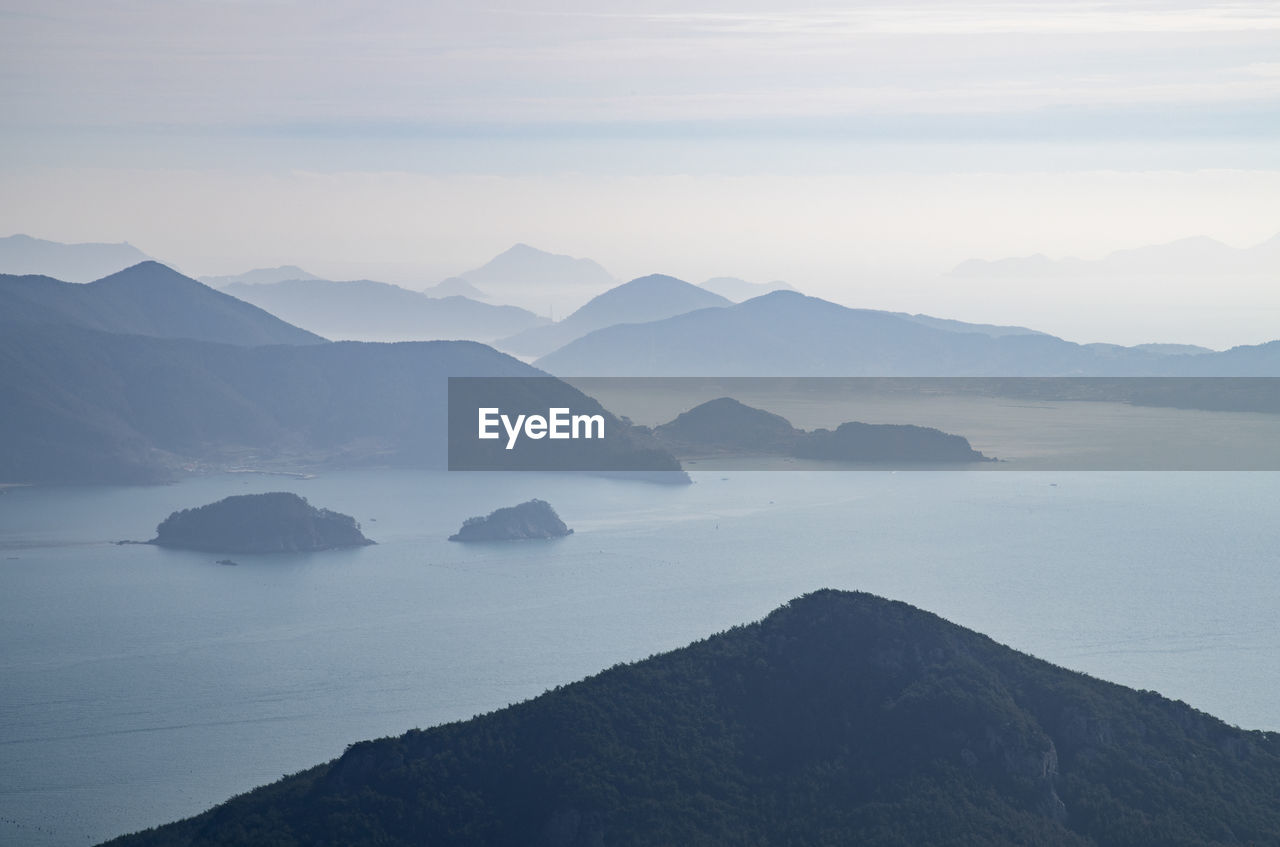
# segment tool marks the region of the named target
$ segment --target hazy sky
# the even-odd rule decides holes
[[[329,276],[364,275],[423,285],[482,262],[516,241],[598,260],[621,279],[659,270],[696,281],[715,274],[787,281],[845,303],[1030,323],[1081,340],[1198,340],[1220,345],[1280,337],[1280,286],[1273,280],[1181,280],[1165,289],[1140,333],[1119,337],[1138,298],[1098,285],[973,290],[941,274],[962,259],[1026,255],[1098,257],[1111,250],[1202,234],[1244,247],[1280,233],[1280,3],[723,2],[308,2],[227,0],[0,2],[0,235],[21,232],[57,240],[127,241],[191,274],[226,273],[290,262]]]

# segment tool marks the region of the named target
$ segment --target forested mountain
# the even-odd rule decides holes
[[[1280,736],[1235,729],[1187,705],[1055,667],[907,605],[863,594],[827,590],[796,599],[761,621],[631,665],[619,666],[530,701],[470,720],[351,746],[340,758],[232,800],[190,820],[111,842],[119,847],[244,844],[443,845],[591,845],[858,844],[871,845],[1113,845],[1119,847],[1280,843]]]

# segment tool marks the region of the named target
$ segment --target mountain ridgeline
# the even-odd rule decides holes
[[[1280,376],[1280,342],[1236,348],[1221,353],[1173,354],[1149,349],[1077,344],[1027,330],[964,324],[880,311],[850,308],[793,292],[777,291],[726,308],[704,309],[649,323],[617,325],[592,332],[535,361],[539,368],[560,376],[934,376]]]
[[[0,274],[45,276],[77,283],[87,283],[149,260],[148,256],[128,243],[62,243],[18,234],[0,238]]]
[[[460,339],[487,341],[548,323],[547,319],[515,306],[493,305],[458,295],[432,296],[385,283],[367,280],[337,282],[317,279],[300,279],[258,284],[231,283],[222,288],[225,292],[268,311],[292,323],[312,330],[334,340],[389,341]]]
[[[246,346],[277,344],[301,345],[322,343],[326,339],[290,324],[260,308],[213,289],[154,261],[146,261],[87,284],[68,283],[42,276],[0,276],[0,324],[72,326],[106,332],[166,338],[181,338]]]
[[[550,352],[590,332],[617,324],[646,322],[659,320],[699,309],[728,306],[731,302],[724,297],[670,276],[655,274],[632,280],[595,297],[563,320],[554,324],[532,328],[494,343],[498,347],[521,356],[539,356]]]
[[[548,692],[539,698],[470,720],[351,746],[340,758],[246,794],[194,818],[111,842],[118,847],[251,844],[438,845],[721,845],[725,844],[1024,845],[1127,847],[1280,843],[1280,736],[1235,729],[1184,704],[1055,667],[907,605],[863,594],[827,590],[796,599],[757,623]]]

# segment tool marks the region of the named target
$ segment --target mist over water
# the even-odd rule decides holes
[[[1271,517],[1280,487],[1277,473],[1024,472],[694,473],[695,486],[673,487],[564,476],[369,471],[326,474],[310,481],[230,473],[162,487],[18,488],[0,497],[0,803],[0,844],[82,844],[198,812],[238,792],[339,755],[348,743],[497,709],[621,662],[635,660],[760,617],[795,596],[823,587],[864,590],[912,603],[1026,652],[1128,686],[1153,689],[1246,728],[1279,729],[1273,656],[1280,647],[1271,601],[1280,589],[1280,532]],[[313,554],[235,557],[237,568],[216,565],[217,555],[109,543],[149,537],[167,513],[235,493],[293,490],[317,505],[354,515],[378,546]],[[466,518],[533,497],[549,500],[576,534],[550,543],[457,545],[444,540]]]

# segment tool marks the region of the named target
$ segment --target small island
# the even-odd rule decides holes
[[[269,493],[231,496],[211,504],[175,512],[158,525],[156,538],[146,543],[166,547],[232,554],[306,552],[375,544],[362,534],[359,524],[350,516],[311,506],[306,499],[289,492]]]
[[[876,464],[953,464],[997,461],[972,448],[966,438],[928,427],[900,424],[841,423],[834,431],[823,429],[805,431],[794,427],[783,417],[742,403],[732,398],[723,397],[700,404],[652,431],[657,440],[681,457],[722,455],[781,456],[829,462]]]
[[[534,499],[515,506],[497,509],[486,517],[477,516],[466,519],[459,532],[449,537],[450,541],[468,542],[485,541],[499,541],[558,538],[572,534],[573,530],[567,527],[547,501]]]

